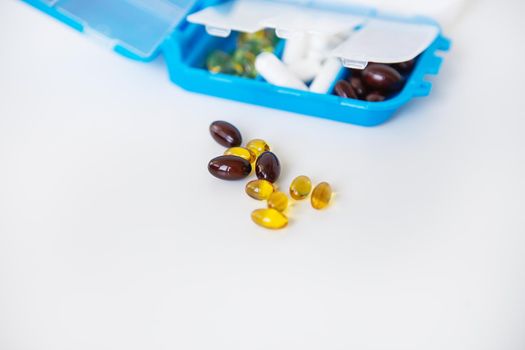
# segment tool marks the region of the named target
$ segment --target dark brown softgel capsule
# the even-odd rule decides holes
[[[370,64],[363,70],[362,75],[362,80],[365,85],[373,90],[377,90],[383,92],[394,92],[399,90],[402,88],[404,79],[398,71],[391,67],[387,65],[374,63],[375,64]]]
[[[360,77],[350,77],[349,80],[350,84],[354,90],[358,98],[362,99],[363,98],[367,95],[367,92],[365,87]]]
[[[368,94],[365,99],[370,102],[380,102],[384,101],[386,97],[378,92],[373,92],[369,94]]]
[[[415,63],[415,59],[413,59],[411,60],[394,64],[391,66],[400,72],[404,74],[408,74],[409,73],[413,70]]]
[[[281,168],[280,163],[277,157],[274,153],[268,151],[261,154],[258,158],[256,162],[255,172],[258,179],[263,179],[273,183],[279,178],[281,172]]]
[[[356,93],[350,83],[344,80],[339,80],[336,85],[334,89],[336,94],[341,97],[345,98],[349,98],[356,99],[358,98]]]
[[[250,162],[240,157],[234,156],[220,156],[211,160],[208,165],[208,169],[211,174],[216,177],[220,179],[227,180],[240,180],[245,178],[251,173],[252,169]]]
[[[242,141],[242,137],[240,131],[236,127],[229,123],[224,121],[214,121],[210,126],[210,133],[214,140],[223,146],[228,148],[233,147],[237,147],[241,145]]]

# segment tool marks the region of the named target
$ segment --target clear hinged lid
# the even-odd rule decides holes
[[[265,28],[274,28],[279,37],[287,38],[296,33],[331,35],[346,33],[348,38],[328,55],[340,58],[346,67],[363,69],[369,62],[392,63],[407,61],[419,55],[436,39],[440,31],[438,25],[428,21],[404,20],[393,17],[387,20],[377,15],[377,11],[370,8],[348,6],[353,2],[338,0],[322,1],[232,0],[202,10],[189,16],[187,21],[205,26],[209,34],[220,36],[228,36],[232,31],[253,32]]]
[[[80,24],[87,34],[91,34],[103,41],[109,46],[121,48],[137,58],[146,60],[154,56],[158,48],[167,35],[182,21],[191,9],[196,0],[36,0],[54,9],[62,15]]]

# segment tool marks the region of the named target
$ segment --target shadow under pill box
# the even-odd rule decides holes
[[[415,97],[428,96],[432,86],[425,76],[438,74],[443,59],[437,53],[449,49],[450,41],[442,35],[440,26],[430,18],[384,13],[381,9],[343,4],[339,1],[205,0],[138,0],[132,1],[110,0],[23,0],[76,29],[96,38],[120,54],[132,59],[147,62],[162,54],[165,58],[170,78],[176,84],[187,90],[253,104],[365,126],[374,126],[389,120],[397,110]]]

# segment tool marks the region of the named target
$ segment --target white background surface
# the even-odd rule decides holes
[[[448,56],[430,97],[410,103],[391,123],[368,129],[188,93],[169,83],[162,61],[147,64],[135,63],[99,46],[23,3],[1,0],[0,15],[0,350],[82,349],[280,349],[418,349],[524,350],[525,346],[525,130],[523,1],[474,1],[453,31],[454,49]],[[290,228],[277,234],[261,230],[250,221],[250,210],[262,206],[243,194],[243,183],[223,183],[209,176],[206,161],[223,151],[208,135],[208,123],[219,118],[236,123],[246,138],[265,137],[284,163],[282,185],[303,172],[318,181],[328,180],[338,192],[332,208],[317,213],[304,202],[294,208]]]

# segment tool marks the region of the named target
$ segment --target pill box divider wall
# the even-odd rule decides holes
[[[426,96],[430,93],[431,83],[425,80],[425,76],[437,74],[443,59],[436,52],[449,50],[450,41],[440,34],[419,57],[414,70],[408,78],[405,87],[396,95],[382,102],[370,102],[343,98],[333,95],[325,95],[270,85],[259,78],[251,79],[222,74],[213,74],[207,71],[204,66],[205,57],[215,48],[233,48],[236,34],[223,38],[208,35],[204,26],[188,22],[185,15],[225,2],[224,0],[206,0],[202,1],[186,0],[179,9],[185,13],[177,23],[170,23],[164,30],[169,31],[166,38],[157,42],[148,38],[148,51],[138,51],[112,39],[114,50],[127,57],[142,61],[148,61],[154,58],[158,53],[162,53],[165,57],[170,77],[173,82],[187,90],[248,103],[365,126],[374,126],[386,121],[403,105],[415,97]],[[58,2],[77,2],[81,0],[23,0],[80,31],[86,31],[87,24],[66,14],[54,5]],[[401,19],[393,17],[397,20],[413,21],[418,19]],[[126,0],[113,0],[117,2],[126,2]],[[362,13],[363,9],[359,8],[357,13]],[[379,17],[389,20],[388,16]],[[282,50],[282,43],[278,50]],[[167,0],[173,3],[176,0]],[[140,45],[144,41],[139,40]]]

